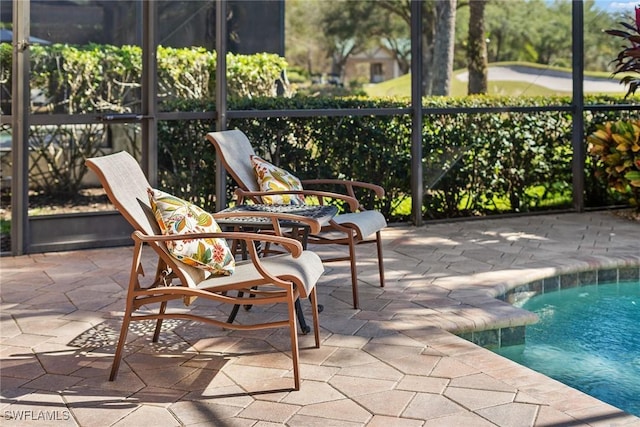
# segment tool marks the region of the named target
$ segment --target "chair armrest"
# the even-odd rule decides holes
[[[194,239],[208,239],[219,238],[233,240],[242,240],[251,244],[246,247],[253,247],[253,242],[264,242],[279,245],[286,249],[295,258],[299,257],[303,251],[302,244],[297,240],[292,238],[270,234],[265,234],[246,232],[191,233],[184,234],[164,235],[148,235],[137,230],[132,233],[132,238],[141,242],[147,243],[154,242],[164,242],[177,240]]]
[[[268,196],[288,194],[288,195],[295,194],[299,194],[305,196],[312,196],[317,198],[319,204],[324,204],[323,198],[338,200],[342,200],[346,202],[351,210],[355,211],[359,208],[360,204],[354,196],[317,190],[295,190],[273,191],[259,191],[261,192],[247,191],[239,188],[234,191],[238,199],[238,203],[242,203],[246,199],[250,199],[257,203],[261,203],[260,197],[264,196]]]
[[[312,234],[320,232],[322,226],[319,221],[313,218],[305,217],[299,215],[277,212],[224,212],[220,211],[211,215],[217,220],[239,218],[263,218],[268,219],[271,223],[271,225],[278,236],[282,235],[280,228],[280,221],[286,221],[298,223],[307,226]]]
[[[347,194],[351,197],[356,198],[354,188],[364,188],[373,191],[376,195],[377,198],[382,198],[385,194],[384,188],[378,185],[359,181],[336,179],[309,179],[301,181],[303,187],[307,185],[337,185],[344,186]]]

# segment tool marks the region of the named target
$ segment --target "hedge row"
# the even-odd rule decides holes
[[[422,135],[424,198],[423,214],[425,218],[453,218],[511,212],[526,212],[570,207],[572,203],[572,115],[559,111],[525,112],[425,114]],[[246,133],[259,154],[302,178],[339,177],[377,183],[387,189],[387,197],[375,205],[392,221],[406,220],[409,214],[411,179],[411,124],[409,115],[394,116],[298,117],[230,120],[226,128],[238,128]],[[164,188],[212,209],[215,203],[215,151],[204,139],[204,135],[216,127],[212,121],[168,122],[159,124],[160,183]],[[230,109],[251,110],[353,108],[408,108],[408,101],[387,99],[294,97],[290,98],[253,98],[230,103]],[[461,99],[434,98],[425,100],[425,107],[443,108],[510,106],[568,106],[571,98],[521,98],[470,97]],[[589,206],[604,206],[621,201],[595,178],[593,161],[586,159],[586,199]],[[181,101],[170,105],[172,109],[186,111],[213,111],[214,104],[200,101]],[[587,116],[587,133],[593,131],[595,124],[630,114],[623,112],[598,112]],[[609,104],[623,102],[619,97],[589,97],[588,103]],[[230,196],[234,185],[230,180],[227,186]]]
[[[46,101],[40,108],[54,113],[71,114],[103,112],[118,113],[136,113],[141,111],[141,100],[140,85],[142,69],[142,51],[140,46],[118,46],[91,44],[80,46],[54,44],[50,45],[35,45],[30,47],[31,73],[30,86],[43,92],[40,99]],[[159,46],[156,53],[157,63],[158,97],[163,101],[175,99],[210,99],[214,97],[215,89],[216,52],[200,48],[174,48]],[[246,55],[227,53],[228,94],[232,97],[275,96],[277,88],[282,86],[282,76],[286,66],[285,59],[274,54],[263,54]],[[2,43],[0,47],[0,85],[3,113],[10,114],[12,44]]]

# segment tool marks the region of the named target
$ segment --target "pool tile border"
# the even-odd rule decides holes
[[[613,268],[609,266],[600,268],[562,273],[516,286],[506,292],[496,296],[498,300],[514,305],[536,295],[595,284],[599,285],[617,284],[617,283],[640,280],[640,265],[626,265]],[[469,331],[456,335],[479,346],[490,350],[503,347],[524,344],[526,332],[526,325],[513,325],[515,326],[493,328]]]
[[[513,304],[520,302],[524,298],[529,298],[536,295],[567,289],[589,285],[612,284],[623,282],[640,280],[640,266],[626,266],[624,267],[596,269],[562,274],[527,283],[516,287],[501,295],[497,296],[498,299]]]

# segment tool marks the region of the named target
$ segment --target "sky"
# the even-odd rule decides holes
[[[618,12],[633,11],[635,6],[640,6],[640,0],[596,0],[595,2],[598,7],[604,10],[614,12]]]

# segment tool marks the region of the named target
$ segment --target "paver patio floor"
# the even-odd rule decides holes
[[[320,315],[321,348],[313,348],[313,336],[300,335],[302,390],[293,392],[287,329],[248,332],[230,331],[185,321],[166,321],[158,344],[151,343],[152,325],[141,322],[132,324],[118,378],[107,382],[123,309],[131,255],[129,247],[64,252],[0,258],[1,302],[0,356],[2,426],[196,426],[494,426],[640,426],[639,419],[449,333],[522,325],[535,320],[533,316],[493,297],[519,285],[539,279],[596,268],[640,268],[640,225],[605,212],[478,220],[429,224],[423,227],[393,226],[383,231],[387,285],[378,287],[374,244],[358,247],[361,309],[352,309],[348,263],[328,264],[318,287],[320,303],[326,308]],[[282,307],[257,307],[240,313],[238,320],[282,314]],[[226,313],[229,308],[198,300],[188,310]],[[323,255],[328,249],[310,247]]]

